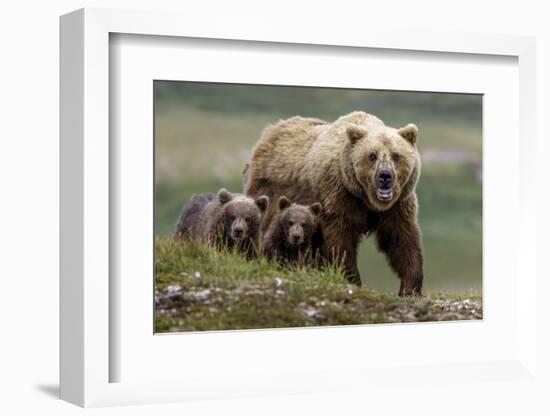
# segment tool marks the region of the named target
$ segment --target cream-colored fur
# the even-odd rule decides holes
[[[359,276],[356,262],[357,248],[362,236],[372,232],[376,233],[380,249],[387,254],[389,263],[403,281],[400,293],[419,293],[423,282],[421,238],[417,220],[417,202],[415,189],[420,173],[420,159],[416,144],[418,129],[413,123],[399,129],[387,126],[376,116],[357,110],[330,123],[320,120],[296,116],[267,127],[254,147],[252,157],[244,168],[245,193],[253,197],[265,194],[275,201],[283,194],[296,203],[307,205],[318,201],[322,203],[323,211],[320,222],[324,237],[322,249],[325,258],[344,262],[350,280],[358,284]],[[377,179],[381,171],[392,171],[391,191],[377,187]],[[271,205],[261,225],[264,231],[276,209]]]

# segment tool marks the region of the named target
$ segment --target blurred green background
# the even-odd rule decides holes
[[[234,192],[242,192],[241,171],[265,125],[295,115],[321,118],[329,122],[352,111],[361,110],[377,115],[389,126],[399,127],[411,122],[419,127],[418,145],[423,162],[421,178],[417,189],[420,207],[419,217],[423,235],[425,266],[425,288],[429,291],[482,290],[482,95],[269,86],[185,82],[177,81],[154,81],[155,125],[155,234],[163,235],[173,234],[180,209],[194,193],[215,192],[222,186]],[[399,281],[386,264],[384,256],[377,252],[373,238],[364,240],[360,248],[359,267],[366,286],[384,291],[397,292]]]

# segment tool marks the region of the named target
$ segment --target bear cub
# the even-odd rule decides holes
[[[312,264],[315,257],[315,246],[314,241],[318,236],[320,232],[318,218],[322,210],[322,205],[318,202],[308,206],[291,203],[289,199],[285,196],[281,196],[278,201],[278,208],[272,217],[270,222],[262,238],[262,254],[268,258],[273,259],[283,265],[305,265]]]
[[[211,194],[194,195],[187,205],[183,207],[176,228],[176,238],[195,238],[199,240],[206,241],[217,247],[223,246],[236,249],[249,258],[256,257],[259,244],[259,232],[262,216],[269,204],[269,199],[266,195],[253,199],[241,194],[231,193],[224,189],[220,189],[217,195]]]
[[[175,237],[179,238],[190,237],[193,232],[200,221],[200,218],[205,207],[216,198],[216,194],[212,193],[206,193],[208,194],[193,195],[188,204],[184,205],[180,213],[176,226],[176,230]]]

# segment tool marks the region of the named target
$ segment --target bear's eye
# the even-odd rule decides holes
[[[368,157],[371,162],[373,162],[377,160],[377,154],[373,152],[374,153],[370,153]]]
[[[250,223],[251,219],[248,217],[245,218],[246,223]]]
[[[291,226],[295,225],[294,224],[294,222],[292,221],[288,221],[288,225]]]
[[[236,217],[235,215],[231,215],[230,218],[231,221],[233,221],[237,218]]]
[[[399,154],[395,153],[392,154],[392,159],[394,162],[398,162],[400,158]]]

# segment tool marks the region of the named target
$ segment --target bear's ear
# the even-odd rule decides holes
[[[255,200],[255,203],[258,207],[262,213],[265,212],[268,206],[269,202],[269,197],[265,195],[262,195]]]
[[[233,197],[232,196],[225,188],[223,188],[219,190],[218,195],[218,199],[222,205],[223,205],[232,200]]]
[[[397,133],[400,135],[412,144],[414,145],[415,144],[417,139],[418,129],[416,125],[411,123],[397,130]]]
[[[346,128],[346,132],[351,143],[354,144],[359,140],[367,135],[367,131],[363,128],[359,126],[352,124],[351,124]]]
[[[322,207],[321,203],[317,202],[313,203],[315,204],[310,205],[309,209],[313,214],[314,216],[318,216],[321,212],[322,211]]]
[[[291,204],[290,200],[285,196],[281,196],[279,199],[278,204],[279,210],[281,210],[281,211],[289,207]]]

